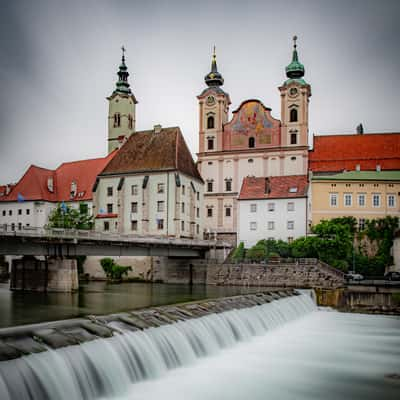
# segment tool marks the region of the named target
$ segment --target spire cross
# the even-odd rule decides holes
[[[121,49],[122,51],[122,59],[124,60],[125,59],[124,55],[126,51],[125,47],[122,45]]]
[[[213,58],[216,58],[216,47],[214,44],[213,49]]]
[[[298,38],[296,35],[294,36],[293,37],[294,47],[296,50],[297,45],[296,42]]]

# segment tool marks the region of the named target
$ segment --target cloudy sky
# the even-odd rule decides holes
[[[357,124],[362,122],[367,133],[400,131],[399,113],[400,79],[400,25],[397,20],[400,14],[400,1],[396,0],[319,0],[273,1],[143,0],[107,1],[103,0],[1,1],[0,25],[0,183],[16,181],[31,163],[52,169],[63,162],[106,155],[108,105],[106,98],[114,90],[122,43],[127,49],[126,57],[132,89],[139,102],[137,106],[137,129],[148,129],[159,123],[165,126],[180,126],[193,153],[197,151],[198,118],[196,97],[204,87],[204,75],[209,71],[212,47],[216,44],[218,66],[225,79],[224,90],[230,93],[233,111],[244,99],[257,98],[270,107],[275,118],[280,118],[279,92],[277,88],[285,79],[284,68],[290,61],[293,35],[297,34],[300,60],[306,67],[306,80],[313,86],[310,106],[310,134],[353,133]]]

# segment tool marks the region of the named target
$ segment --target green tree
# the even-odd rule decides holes
[[[123,275],[128,275],[128,271],[132,271],[132,267],[130,266],[123,266],[116,264],[114,260],[110,258],[104,258],[100,260],[101,265],[106,275],[107,279],[108,279],[115,282],[116,281],[121,281]]]
[[[246,258],[247,258],[252,261],[258,262],[267,258],[267,254],[265,244],[262,242],[264,241],[260,241],[255,245],[246,251]]]
[[[49,217],[49,221],[47,225],[48,228],[57,228],[74,229],[89,230],[93,228],[94,222],[93,216],[89,214],[87,204],[81,202],[78,209],[73,208],[67,205],[63,207],[60,203],[51,213]]]
[[[231,258],[236,262],[241,262],[244,260],[246,253],[246,251],[244,247],[244,243],[242,242],[240,242],[240,243],[233,252]]]

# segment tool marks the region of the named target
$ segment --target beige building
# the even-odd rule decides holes
[[[360,227],[363,227],[367,219],[383,218],[387,216],[396,216],[400,217],[400,171],[352,171],[329,175],[314,175],[311,179],[311,190],[310,201],[312,220],[310,221],[313,225],[317,224],[322,220],[327,220],[338,217],[348,216],[352,216],[356,218]]]
[[[296,175],[306,175],[308,166],[308,105],[312,87],[304,80],[304,66],[299,62],[295,42],[292,61],[286,68],[287,80],[279,88],[281,99],[281,121],[271,116],[271,109],[265,106],[261,101],[252,99],[244,101],[233,113],[232,120],[228,120],[230,97],[221,87],[225,81],[217,69],[215,51],[212,59],[211,70],[205,77],[207,88],[198,96],[199,106],[199,144],[198,163],[200,172],[205,182],[204,215],[204,225],[206,232],[217,232],[219,236],[236,244],[238,227],[238,198],[243,179],[248,176],[262,177]]]

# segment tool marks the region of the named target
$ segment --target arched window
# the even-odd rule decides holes
[[[255,139],[254,137],[250,137],[248,143],[248,147],[250,148],[254,148],[255,146]]]
[[[207,121],[207,129],[213,129],[214,127],[214,116],[208,116]]]
[[[297,109],[295,109],[293,108],[290,112],[290,122],[297,122],[298,120],[298,116]]]
[[[120,127],[120,115],[119,113],[115,113],[114,116],[114,127]]]
[[[129,114],[128,119],[128,125],[129,129],[132,129],[133,127],[133,119],[131,114]]]

